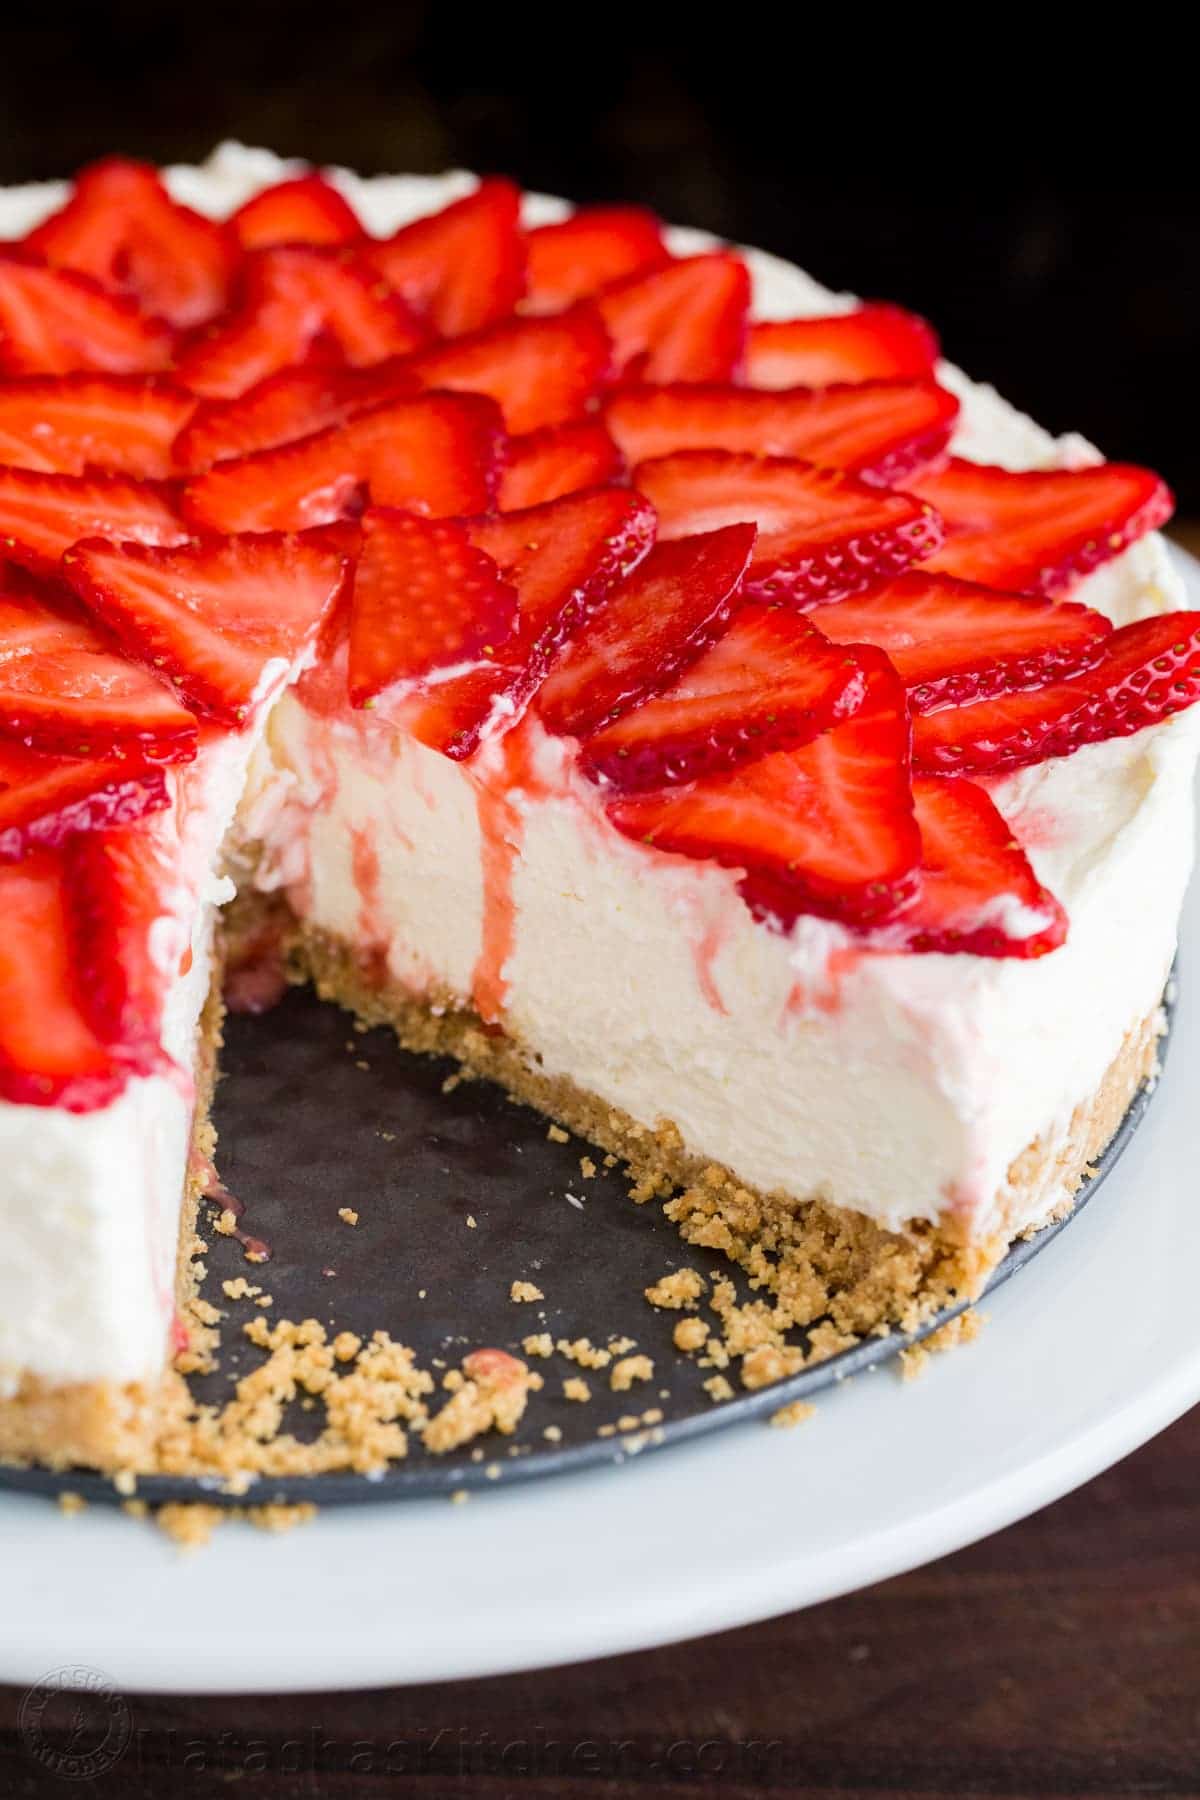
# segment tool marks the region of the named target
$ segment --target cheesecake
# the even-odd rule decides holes
[[[1160,535],[1171,501],[1159,478],[1041,429],[942,359],[930,327],[902,309],[829,292],[791,266],[617,206],[580,209],[467,175],[363,179],[225,145],[203,167],[154,170],[113,158],[76,179],[0,194],[0,907],[0,1458],[112,1468],[150,1467],[164,1414],[184,1404],[170,1364],[190,1335],[196,1210],[213,1150],[207,1103],[218,1062],[222,983],[257,1005],[277,968],[417,1050],[449,1054],[629,1165],[639,1194],[662,1197],[687,1242],[734,1256],[788,1324],[825,1330],[828,1347],[901,1328],[980,1288],[1013,1239],[1062,1214],[1154,1067],[1191,852],[1200,632]]]

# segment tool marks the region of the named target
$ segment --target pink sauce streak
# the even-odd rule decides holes
[[[719,918],[709,923],[699,941],[694,944],[693,951],[697,980],[702,994],[706,1002],[714,1011],[723,1016],[728,1016],[728,1009],[717,987],[713,971],[714,962],[724,944],[727,934],[727,922]]]
[[[523,725],[510,732],[500,745],[499,768],[476,783],[477,811],[480,829],[483,885],[482,943],[472,982],[472,999],[476,1010],[487,1025],[498,1025],[509,996],[505,970],[515,944],[516,910],[513,894],[513,873],[524,839],[524,818],[513,796],[547,797],[549,790],[532,765],[533,735]]]
[[[356,928],[359,943],[378,947],[386,941],[387,935],[381,901],[380,863],[374,822],[362,826],[351,828],[351,854],[352,876],[359,900],[359,909]]]
[[[240,1228],[240,1222],[244,1217],[245,1205],[228,1191],[221,1182],[211,1159],[193,1151],[191,1161],[191,1172],[198,1177],[203,1199],[212,1202],[220,1212],[229,1211],[239,1223],[238,1227],[231,1234],[246,1252],[247,1259],[259,1263],[269,1261],[272,1254],[271,1247],[264,1240],[246,1233]]]

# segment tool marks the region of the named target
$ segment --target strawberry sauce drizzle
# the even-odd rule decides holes
[[[524,817],[515,796],[545,797],[550,790],[534,768],[533,737],[528,727],[518,727],[497,744],[494,769],[477,780],[476,794],[481,843],[483,906],[481,947],[472,982],[472,1003],[486,1025],[498,1025],[509,995],[505,970],[515,944],[516,914],[512,879],[524,837]]]
[[[202,1198],[210,1202],[218,1209],[218,1213],[230,1212],[238,1223],[236,1228],[230,1233],[243,1248],[247,1260],[257,1263],[265,1263],[271,1259],[272,1249],[265,1240],[246,1233],[239,1226],[245,1214],[245,1204],[230,1193],[221,1181],[211,1159],[193,1151],[192,1168],[199,1182]]]
[[[351,828],[351,856],[352,876],[359,901],[359,909],[356,927],[358,943],[378,947],[386,942],[387,934],[381,902],[381,878],[376,829],[372,821],[364,825]]]

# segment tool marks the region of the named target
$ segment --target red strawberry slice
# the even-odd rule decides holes
[[[87,974],[78,967],[73,939],[62,853],[40,849],[16,864],[0,865],[0,914],[5,924],[0,936],[0,1099],[13,1103],[58,1107],[84,1113],[108,1105],[124,1087],[128,1074],[90,1026],[81,1005]]]
[[[425,388],[460,390],[490,395],[500,405],[508,431],[524,433],[572,418],[582,412],[599,391],[609,369],[612,345],[597,310],[585,304],[557,316],[511,320],[415,355],[408,360],[407,368]]]
[[[586,625],[561,652],[539,693],[538,710],[549,731],[581,738],[667,686],[714,643],[727,624],[736,591],[749,560],[755,538],[754,526],[736,525],[711,533],[655,546],[624,581],[612,588]]]
[[[160,377],[75,374],[18,379],[0,386],[0,463],[51,473],[80,475],[89,469],[128,475],[137,479],[165,479],[174,471],[173,443],[195,409],[194,397]]]
[[[259,192],[237,209],[227,223],[244,249],[255,250],[286,244],[333,245],[351,243],[363,238],[363,229],[351,206],[335,187],[315,170],[304,175],[285,179]]]
[[[944,470],[915,479],[912,490],[930,502],[942,516],[947,541],[927,565],[932,569],[1003,588],[1057,595],[1150,530],[1165,524],[1174,507],[1168,487],[1152,472],[1124,464],[1103,464],[1079,469],[1017,472],[955,460]]]
[[[977,774],[999,772],[1071,753],[1086,744],[1134,733],[1193,705],[1200,696],[1200,612],[1179,612],[1160,615],[1118,628],[1102,644],[1099,659],[1081,673],[1036,689],[1001,695],[927,714],[915,722],[914,764],[925,772]]]
[[[746,520],[757,524],[760,533],[743,589],[748,596],[802,606],[847,595],[928,555],[940,541],[939,523],[931,507],[907,494],[883,491],[842,473],[797,460],[766,458],[720,451],[691,450],[641,463],[633,472],[634,484],[649,498],[659,513],[659,536],[670,539]]]
[[[500,511],[511,511],[534,506],[589,487],[604,485],[620,478],[625,468],[619,452],[601,423],[583,420],[543,428],[508,441],[498,497]]]
[[[911,890],[921,845],[913,811],[908,764],[909,724],[902,685],[882,654],[866,647],[858,653],[867,691],[858,713],[797,750],[772,752],[730,773],[714,774],[679,787],[609,801],[607,815],[621,832],[663,850],[743,871],[742,893],[755,912],[788,927],[800,913],[813,912],[857,923],[878,923],[893,915]]]
[[[70,929],[78,968],[87,974],[79,1001],[90,1026],[116,1057],[141,1073],[150,1073],[167,1062],[161,1047],[163,1005],[173,973],[158,926],[171,912],[171,891],[176,879],[168,842],[153,820],[73,837],[64,856]],[[177,962],[179,949],[171,944]]]
[[[453,337],[480,329],[512,313],[524,288],[525,246],[519,223],[520,192],[509,180],[488,179],[462,199],[397,231],[391,238],[371,245],[367,254],[383,278],[440,336]]]
[[[63,608],[56,610],[34,593],[10,582],[0,594],[0,730],[40,750],[82,757],[153,757],[157,760],[186,760],[196,753],[196,720],[163,682],[127,660],[86,620]]]
[[[653,509],[629,490],[609,487],[590,490],[518,512],[468,522],[471,544],[488,556],[518,596],[517,630],[498,651],[495,668],[483,668],[432,686],[404,714],[406,727],[421,741],[458,761],[469,757],[492,728],[519,719],[558,648],[584,628],[612,586],[635,569],[654,541]]]
[[[752,603],[742,606],[721,638],[672,685],[592,737],[581,747],[580,767],[592,779],[630,792],[671,785],[732,768],[769,752],[797,748],[856,711],[865,696],[866,684],[857,654],[836,648],[804,617],[787,608]]]
[[[46,755],[0,737],[0,863],[19,860],[35,848],[56,848],[72,835],[128,822],[170,804],[163,768],[110,758],[93,760]]]
[[[745,381],[754,388],[771,389],[924,377],[933,374],[939,351],[936,335],[924,319],[889,304],[867,304],[844,314],[779,321],[755,321],[749,328],[745,360]]]
[[[918,778],[912,786],[922,848],[917,892],[896,920],[881,931],[881,947],[902,947],[915,952],[967,953],[981,956],[1035,958],[1057,948],[1067,936],[1067,917],[1058,901],[1041,885],[1011,829],[985,791],[969,780]]]
[[[168,677],[189,704],[231,726],[241,725],[258,699],[271,664],[291,665],[315,639],[323,621],[342,595],[350,571],[345,532],[337,529],[300,535],[200,541],[171,551],[86,541],[63,558],[63,573],[81,598],[120,640],[129,654]]]
[[[750,279],[744,264],[734,255],[722,252],[682,259],[648,274],[636,275],[605,290],[596,301],[615,347],[615,372],[624,380],[652,383],[720,382],[732,379],[742,360],[750,298]]]
[[[188,534],[174,507],[170,490],[164,484],[134,481],[119,475],[50,475],[14,468],[0,468],[0,556],[39,574],[54,574],[63,552],[82,537],[98,535],[149,544],[169,545],[183,542]]]
[[[807,617],[837,644],[869,642],[886,651],[908,688],[910,707],[922,713],[947,704],[960,704],[1008,689],[1034,687],[1089,666],[1099,657],[1112,626],[1105,616],[1078,604],[1005,593],[950,577],[928,574],[922,569],[899,575],[852,598],[814,609]]]
[[[386,505],[432,517],[478,513],[490,507],[500,468],[502,429],[496,405],[481,395],[430,394],[384,405],[289,444],[220,463],[185,486],[184,510],[200,529],[231,533],[294,530],[330,522],[361,508],[365,491],[373,504]]]
[[[109,288],[131,295],[148,314],[164,318],[180,329],[204,323],[224,309],[239,259],[237,242],[226,228],[171,200],[155,168],[115,156],[88,167],[77,178],[70,198],[60,210],[29,234],[25,244],[52,266],[80,271]]]
[[[202,473],[215,464],[286,444],[353,417],[359,412],[413,392],[417,385],[402,359],[359,370],[310,364],[284,369],[256,384],[242,395],[230,399],[202,401],[174,446],[177,467],[190,473]]]
[[[581,209],[563,221],[536,228],[528,234],[527,309],[535,313],[556,312],[619,280],[646,273],[669,261],[659,220],[651,213],[638,207],[598,206]]]
[[[47,268],[14,252],[0,253],[0,375],[63,374],[78,370],[94,370],[118,374],[155,371],[168,367],[174,353],[174,334],[164,321],[144,317],[132,300],[106,291],[100,284],[76,272]]]
[[[346,249],[291,245],[253,252],[248,259],[243,303],[232,316],[196,341],[179,359],[179,379],[196,392],[209,397],[235,397],[278,370],[315,354],[355,367],[366,367],[417,348],[426,335],[402,299],[383,286],[367,264]]]
[[[373,508],[364,515],[362,546],[354,582],[349,647],[349,690],[353,705],[366,706],[386,689],[428,678],[433,672],[492,660],[514,630],[518,605],[516,591],[501,575],[493,559],[472,545],[467,525],[459,520],[429,520],[383,508]]]
[[[959,409],[958,399],[930,381],[893,381],[759,393],[749,389],[698,384],[633,388],[611,397],[605,408],[608,427],[629,462],[635,464],[680,450],[707,448],[800,458],[891,485],[932,461],[945,449]]]

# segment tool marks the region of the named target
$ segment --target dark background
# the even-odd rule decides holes
[[[157,160],[198,159],[223,135],[374,172],[469,166],[579,199],[624,197],[796,260],[830,285],[910,304],[936,321],[949,354],[1055,430],[1080,429],[1114,457],[1148,461],[1170,479],[1184,511],[1200,515],[1200,445],[1195,428],[1200,352],[1200,246],[1191,51],[1159,31],[1162,12],[1078,15],[1062,9],[931,12],[756,6],[630,7],[575,0],[555,7],[300,0],[288,5],[29,5],[0,25],[0,183],[58,175],[113,147]]]

